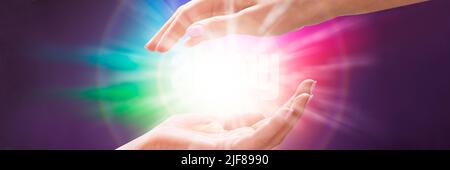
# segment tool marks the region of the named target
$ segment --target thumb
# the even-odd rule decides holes
[[[242,31],[246,26],[245,22],[241,22],[242,20],[240,15],[236,14],[230,14],[232,15],[219,16],[206,19],[193,24],[187,29],[186,34],[191,38],[186,41],[185,46],[190,47],[194,46],[204,41],[223,37],[227,35],[234,34],[246,34]]]

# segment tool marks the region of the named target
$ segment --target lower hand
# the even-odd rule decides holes
[[[280,108],[273,114],[248,114],[236,115],[230,118],[223,120],[212,115],[198,114],[182,114],[173,116],[160,124],[152,130],[138,138],[122,146],[117,149],[272,149],[280,144],[296,123],[301,116],[308,102],[312,97],[312,91],[315,81],[311,80],[306,80],[301,83],[293,96]]]

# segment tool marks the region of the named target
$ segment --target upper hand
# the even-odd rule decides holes
[[[303,26],[320,22],[333,16],[328,5],[328,1],[316,0],[193,0],[180,7],[166,23],[146,45],[146,48],[152,51],[164,52],[169,50],[179,39],[187,33],[191,38],[184,44],[187,46],[192,46],[206,40],[218,38],[230,34],[243,34],[263,36],[268,35],[279,35],[299,28]]]
[[[146,45],[146,48],[152,51],[164,52],[169,50],[179,39],[187,33],[190,37],[185,44],[187,46],[193,46],[203,41],[220,37],[230,34],[243,34],[260,36],[273,35],[279,35],[299,28],[304,26],[316,24],[339,16],[346,15],[362,14],[426,1],[427,0],[391,0],[387,1],[373,0],[192,0],[178,9],[173,15],[157,33]]]

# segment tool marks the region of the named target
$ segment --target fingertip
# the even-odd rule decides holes
[[[156,36],[153,37],[146,43],[144,47],[149,50],[151,51],[155,51],[156,50],[157,42],[155,39],[156,39]]]
[[[312,79],[308,79],[304,80],[301,84],[302,86],[309,89],[311,86],[312,88],[312,86],[316,81]]]
[[[306,106],[309,102],[311,99],[313,95],[306,93],[302,93],[304,94],[301,94],[294,99],[294,104],[293,104],[291,109],[294,110],[295,115],[299,116],[303,113]]]
[[[148,43],[144,45],[144,48],[150,51],[154,51],[154,49],[150,43]]]
[[[297,86],[296,95],[297,96],[301,94],[304,93],[312,94],[312,90],[316,84],[318,82],[312,79],[307,79],[303,81],[302,81],[298,87]]]
[[[174,47],[174,45],[178,42],[178,38],[163,38],[158,44],[156,48],[157,51],[162,53],[167,52]]]

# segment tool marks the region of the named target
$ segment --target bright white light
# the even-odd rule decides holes
[[[231,49],[225,49],[220,47],[208,46],[200,46],[179,54],[173,58],[171,65],[172,73],[172,83],[173,91],[177,98],[182,100],[178,104],[190,111],[211,114],[228,114],[252,112],[259,111],[261,102],[270,100],[274,100],[278,97],[279,81],[279,56],[272,54],[258,53],[253,50]]]

